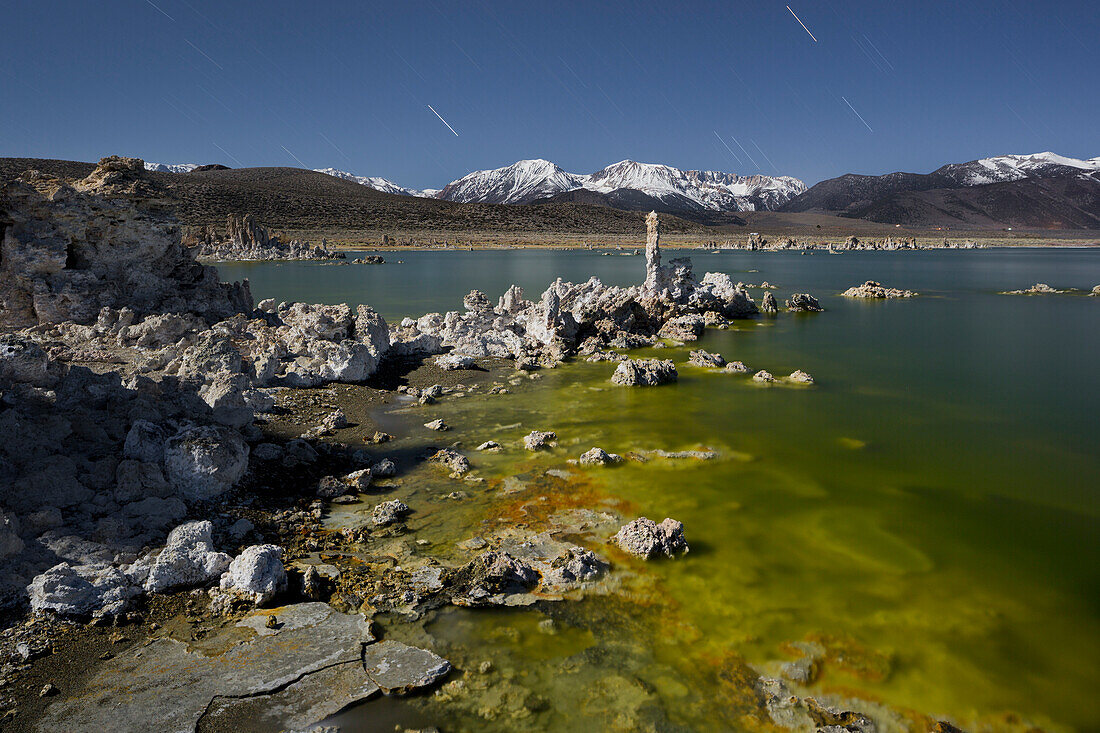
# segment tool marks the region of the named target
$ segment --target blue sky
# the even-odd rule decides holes
[[[205,0],[5,0],[0,58],[0,155],[90,160],[118,152],[161,162],[331,166],[416,187],[438,187],[471,171],[542,156],[580,174],[626,158],[685,168],[796,175],[809,183],[848,172],[930,171],[940,165],[1001,153],[1051,150],[1074,157],[1100,156],[1100,13],[1095,2],[914,2],[795,0],[790,6],[818,40],[814,41],[782,2],[458,2],[209,2]],[[429,104],[458,132],[456,136],[431,112]]]

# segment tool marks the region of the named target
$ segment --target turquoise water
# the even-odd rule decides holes
[[[497,457],[475,456],[475,466],[489,479],[557,467],[595,444],[610,451],[710,447],[721,454],[716,462],[645,464],[582,472],[575,490],[591,501],[615,502],[624,513],[681,519],[693,551],[680,561],[644,564],[614,554],[617,568],[631,570],[620,594],[530,610],[502,612],[449,611],[427,624],[430,641],[475,683],[472,667],[485,657],[499,670],[483,690],[456,702],[428,696],[403,703],[408,714],[447,730],[577,730],[677,726],[698,731],[761,727],[741,714],[735,673],[740,660],[767,668],[793,640],[825,638],[840,649],[812,690],[850,694],[992,730],[1016,730],[1014,713],[1053,731],[1099,729],[1100,649],[1100,389],[1100,298],[1077,296],[1002,296],[997,292],[1041,282],[1086,290],[1100,282],[1100,250],[1012,250],[828,254],[692,252],[697,273],[723,271],[744,282],[777,284],[779,300],[794,291],[814,293],[827,312],[742,322],[729,331],[709,330],[698,346],[778,375],[802,368],[816,377],[816,387],[760,387],[743,378],[685,366],[687,348],[653,351],[681,367],[677,385],[647,391],[611,387],[613,365],[578,363],[547,371],[502,399],[445,401],[431,412],[456,427],[450,436],[468,446],[493,438],[511,446],[529,429],[555,429],[561,441],[555,452],[534,458],[512,449]],[[256,298],[371,304],[388,318],[459,308],[462,295],[476,287],[494,298],[515,281],[534,299],[555,276],[580,281],[595,273],[608,283],[628,284],[642,279],[643,258],[581,252],[519,251],[385,253],[404,264],[343,267],[301,263],[220,266],[224,278],[250,277]],[[923,293],[916,300],[853,302],[836,294],[867,279]],[[482,519],[500,514],[501,502],[485,495],[460,514],[472,534]],[[340,717],[347,730],[372,730],[369,704]],[[534,689],[539,700],[509,713],[492,712]],[[425,475],[417,485],[450,492],[449,480]],[[549,615],[560,632],[546,635],[538,624]],[[439,524],[440,509],[412,521]]]

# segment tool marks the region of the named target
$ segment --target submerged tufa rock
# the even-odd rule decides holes
[[[795,293],[787,300],[785,304],[788,310],[794,312],[820,312],[824,310],[820,305],[816,298],[809,294],[805,293]]]
[[[694,365],[706,368],[721,368],[726,366],[726,361],[720,354],[712,353],[702,350],[692,350],[689,355],[689,362]]]
[[[610,465],[620,463],[624,460],[620,455],[607,452],[600,448],[594,447],[581,455],[577,462],[581,465]]]
[[[626,552],[648,559],[658,555],[673,557],[677,554],[688,552],[689,548],[683,534],[683,526],[681,522],[668,517],[658,524],[645,517],[641,517],[623,526],[614,536],[613,541]]]
[[[524,445],[527,450],[531,451],[535,451],[551,447],[556,444],[557,436],[555,432],[551,431],[541,431],[535,430],[524,437]]]
[[[875,281],[868,280],[863,284],[858,286],[854,286],[844,291],[842,295],[846,297],[873,299],[884,299],[907,298],[918,296],[918,293],[912,291],[886,287]]]
[[[611,379],[612,383],[627,386],[657,386],[677,381],[678,375],[674,363],[670,360],[647,359],[639,360],[628,359],[619,363]]]

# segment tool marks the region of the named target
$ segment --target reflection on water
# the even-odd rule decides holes
[[[475,467],[489,480],[558,467],[575,471],[586,501],[609,500],[640,514],[681,519],[693,551],[681,560],[646,564],[614,555],[623,587],[606,597],[516,611],[446,611],[418,631],[455,662],[463,688],[408,702],[408,708],[447,729],[578,729],[677,725],[699,730],[752,728],[738,684],[747,663],[770,669],[792,642],[811,640],[837,650],[813,690],[850,690],[900,707],[1008,729],[1002,711],[1016,711],[1053,728],[1097,729],[1100,721],[1093,697],[1100,684],[1098,499],[1100,390],[1094,385],[1100,350],[1100,299],[1080,296],[1012,297],[995,293],[1041,281],[1086,289],[1100,282],[1100,250],[964,252],[694,255],[697,273],[718,269],[750,283],[772,282],[781,297],[797,289],[818,295],[827,313],[740,323],[729,331],[708,330],[700,346],[778,375],[803,368],[818,380],[815,388],[761,387],[742,377],[686,366],[687,348],[652,352],[678,361],[680,383],[652,390],[612,387],[612,364],[567,364],[492,400],[449,400],[431,408],[468,448],[491,438],[509,447],[501,456],[474,455]],[[332,267],[303,263],[223,266],[223,277],[249,276],[256,298],[368,302],[390,318],[456,308],[471,287],[495,297],[517,281],[534,297],[552,278],[586,279],[589,273],[622,285],[640,279],[641,259],[576,252],[387,252],[402,265]],[[494,488],[466,488],[472,499],[459,511],[428,498],[454,490],[447,478],[410,476],[404,487],[435,508],[417,518],[431,537],[470,537],[506,502]],[[564,462],[595,445],[610,451],[708,447],[720,453],[714,462],[655,461],[607,469],[570,469]],[[854,303],[834,294],[868,278],[925,294],[910,301]],[[515,446],[531,429],[556,430],[560,445],[550,454],[531,456]],[[341,723],[363,727],[370,705],[343,715]]]

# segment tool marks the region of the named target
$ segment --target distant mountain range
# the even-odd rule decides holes
[[[745,176],[713,171],[685,171],[668,166],[624,160],[590,174],[569,173],[549,160],[523,160],[502,168],[473,172],[439,189],[416,190],[403,187],[385,179],[364,177],[330,168],[316,170],[391,193],[435,198],[462,203],[530,204],[551,201],[574,200],[630,210],[639,210],[646,207],[673,213],[733,212],[776,208],[806,189],[800,180],[791,177]],[[576,191],[593,192],[596,196],[555,198]]]
[[[380,177],[364,177],[330,167],[316,171],[387,193],[463,203],[520,204],[581,203],[628,211],[656,210],[707,224],[743,224],[736,211],[825,212],[882,223],[938,227],[1100,229],[1100,157],[1082,160],[1047,152],[1028,155],[1005,155],[946,165],[928,174],[897,172],[879,176],[848,174],[821,182],[808,189],[801,180],[786,176],[741,176],[723,172],[682,170],[664,165],[623,160],[590,174],[572,174],[546,159],[523,160],[502,168],[473,172],[438,189],[410,189]],[[180,173],[208,167],[191,164],[145,163],[148,170]]]
[[[879,176],[849,174],[820,182],[780,207],[781,212],[821,211],[878,222],[918,226],[974,226],[983,228],[1001,226],[1066,229],[1100,229],[1100,158],[1080,160],[1045,152],[1028,155],[1005,155],[945,165],[929,174],[897,172]]]

